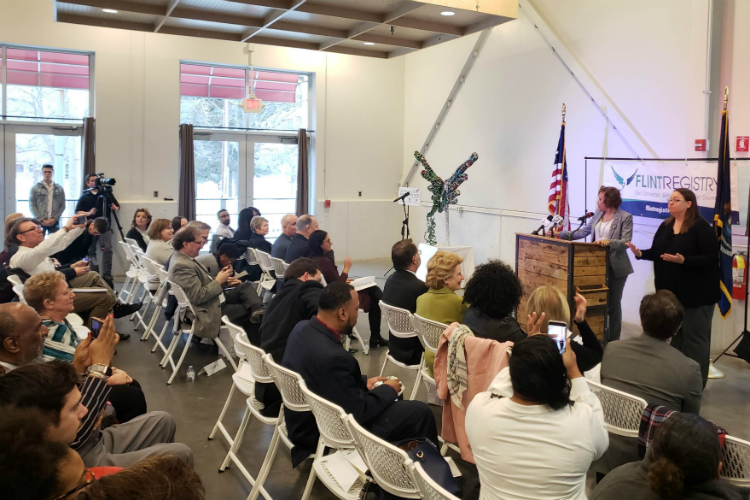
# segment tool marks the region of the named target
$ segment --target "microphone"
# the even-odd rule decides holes
[[[397,202],[405,200],[411,193],[410,192],[406,192],[406,193],[399,197],[393,200],[393,202]]]
[[[594,213],[592,212],[587,212],[587,213],[577,219],[577,220],[581,222],[585,222],[588,218],[593,217]]]
[[[553,227],[561,226],[564,221],[564,219],[563,217],[559,215],[555,215],[553,219],[552,218],[552,223]]]
[[[553,220],[553,216],[549,214],[546,218],[541,220],[541,224],[539,228],[537,228],[533,233],[532,231],[532,235],[538,235],[540,231],[542,231],[547,227],[549,226],[551,221]]]

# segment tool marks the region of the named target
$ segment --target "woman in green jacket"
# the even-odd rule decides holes
[[[417,298],[416,314],[424,318],[449,325],[453,322],[462,323],[467,307],[463,302],[463,298],[455,293],[461,286],[464,279],[461,269],[462,258],[457,254],[450,252],[438,251],[429,261],[427,267],[427,274],[425,282],[428,287],[428,292]],[[429,375],[433,377],[434,354],[425,350],[425,364]]]

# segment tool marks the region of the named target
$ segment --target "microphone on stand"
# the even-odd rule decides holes
[[[592,212],[587,212],[587,213],[577,219],[578,221],[583,222],[584,222],[589,218],[594,216],[594,213]]]
[[[397,202],[405,200],[411,193],[410,192],[406,192],[406,193],[399,197],[393,200],[394,203]]]
[[[531,233],[533,235],[538,235],[541,230],[542,232],[545,228],[549,226],[551,221],[553,220],[553,216],[549,214],[546,218],[541,220],[541,226]]]

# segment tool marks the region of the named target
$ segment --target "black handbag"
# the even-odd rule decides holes
[[[419,463],[430,478],[447,491],[457,497],[461,497],[461,490],[455,480],[451,472],[450,467],[435,445],[429,440],[425,438],[418,438],[404,440],[393,444],[407,453],[407,454],[414,463]]]

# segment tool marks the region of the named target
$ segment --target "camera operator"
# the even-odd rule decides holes
[[[120,206],[110,189],[107,195],[111,202],[108,206],[104,207],[104,194],[98,183],[99,175],[91,173],[86,176],[86,185],[88,189],[84,190],[76,206],[76,212],[82,211],[90,213],[88,219],[93,219],[97,217],[102,217],[106,218],[110,226],[109,230],[100,234],[93,240],[91,254],[95,256],[97,247],[102,248],[102,260],[99,266],[96,266],[103,279],[112,287],[113,286],[112,275],[112,261],[113,255],[112,242],[111,215],[112,211],[118,211]]]

